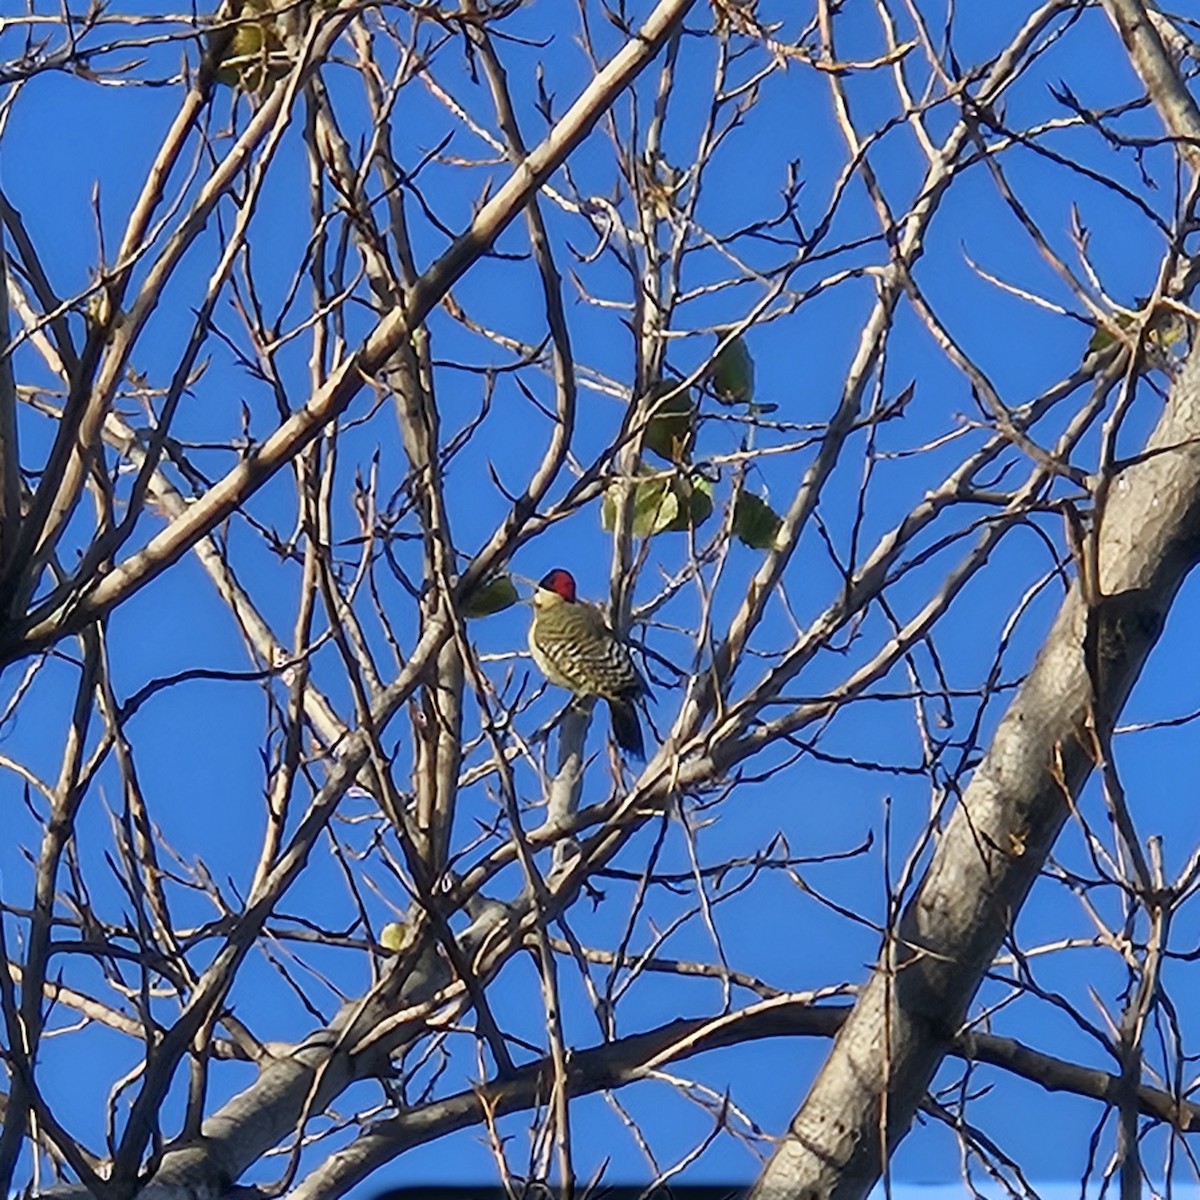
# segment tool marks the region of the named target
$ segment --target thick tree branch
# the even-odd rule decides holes
[[[957,1034],[986,969],[1015,918],[1074,802],[1093,769],[1093,696],[1083,651],[1091,615],[1077,584],[1066,599],[1036,663],[1007,713],[939,843],[924,879],[903,914],[899,927],[754,1193],[757,1200],[777,1195],[865,1197],[882,1172],[882,1153],[903,1138],[939,1064]],[[1168,405],[1143,454],[1115,478],[1103,515],[1099,539],[1101,601],[1093,618],[1102,667],[1097,709],[1115,720],[1154,645],[1176,592],[1200,555],[1200,350],[1192,352],[1171,390]]]
[[[154,536],[144,548],[113,569],[76,603],[32,613],[18,643],[8,646],[8,658],[34,651],[100,617],[176,562],[199,540],[242,505],[348,406],[366,382],[384,369],[402,342],[525,207],[529,198],[578,146],[616,97],[646,68],[696,0],[662,0],[642,27],[596,76],[550,132],[481,209],[470,227],[424,274],[412,290],[407,307],[385,315],[358,350],[344,359],[323,388],[164,530]],[[469,583],[487,574],[511,538],[514,522],[506,522],[475,562]]]
[[[1172,63],[1155,24],[1140,0],[1103,0],[1104,7],[1126,47],[1133,65],[1171,135],[1179,140],[1178,152],[1196,171],[1200,171],[1200,109]]]

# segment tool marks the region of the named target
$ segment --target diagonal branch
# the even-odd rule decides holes
[[[1104,0],[1103,6],[1117,30],[1129,54],[1132,63],[1170,134],[1178,140],[1178,151],[1195,171],[1200,171],[1200,108],[1172,64],[1155,23],[1140,0]]]
[[[1095,710],[1115,721],[1150,652],[1181,583],[1200,557],[1200,351],[1193,350],[1170,392],[1168,404],[1143,454],[1114,480],[1098,537],[1101,599],[1090,611],[1077,584],[1068,595],[1037,660],[941,837],[927,873],[904,911],[894,944],[885,947],[879,963],[784,1139],[755,1188],[756,1200],[779,1194],[850,1197],[866,1196],[882,1171],[883,1155],[903,1138],[939,1064],[957,1034],[986,969],[1019,910],[1070,810],[1095,765],[1088,729]],[[1095,697],[1083,656],[1088,627],[1094,627],[1099,647],[1099,693]]]
[[[192,546],[244,503],[347,408],[364,384],[385,368],[411,331],[423,321],[458,279],[486,252],[512,220],[523,211],[529,199],[578,146],[617,96],[646,68],[696,0],[662,0],[644,24],[598,74],[540,144],[524,160],[479,212],[470,227],[424,274],[411,291],[408,304],[383,317],[356,352],[347,356],[315,395],[144,548],[108,573],[79,601],[32,613],[19,643],[6,646],[4,658],[11,659],[47,645],[101,617],[183,557]],[[512,521],[496,534],[465,584],[472,585],[486,573],[512,536]]]
[[[784,995],[715,1017],[678,1019],[660,1027],[573,1052],[568,1065],[566,1083],[572,1097],[623,1087],[683,1061],[715,1050],[776,1037],[835,1037],[851,1010],[845,1005],[814,1005],[807,996]],[[333,1200],[406,1151],[462,1129],[483,1124],[487,1113],[494,1118],[543,1104],[553,1082],[551,1062],[544,1058],[521,1067],[512,1077],[434,1100],[369,1125],[352,1143],[327,1157],[291,1194],[292,1200]],[[1015,1039],[970,1032],[957,1039],[950,1052],[963,1061],[993,1065],[1050,1090],[1062,1091],[1110,1104],[1122,1086],[1118,1076],[1032,1049]],[[1141,1113],[1186,1132],[1200,1122],[1200,1107],[1162,1090],[1143,1085],[1136,1088],[1136,1106]]]

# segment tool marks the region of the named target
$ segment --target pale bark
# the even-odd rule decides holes
[[[931,863],[850,1018],[753,1193],[756,1200],[772,1196],[865,1197],[883,1171],[884,1155],[903,1137],[951,1041],[958,1035],[975,992],[1024,901],[1075,800],[1095,766],[1092,687],[1083,652],[1090,612],[1077,583],[1066,598],[1045,644],[938,842]],[[1193,350],[1170,392],[1168,404],[1142,455],[1116,474],[1098,535],[1102,602],[1092,611],[1098,640],[1101,690],[1094,705],[1111,720],[1119,713],[1156,641],[1177,590],[1200,556],[1200,351]]]

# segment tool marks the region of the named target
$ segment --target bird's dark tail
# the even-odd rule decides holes
[[[608,702],[610,711],[612,730],[618,746],[637,759],[645,761],[643,737],[637,712],[634,701],[626,699],[610,699]]]

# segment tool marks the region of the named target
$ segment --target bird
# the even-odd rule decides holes
[[[629,647],[616,636],[597,607],[577,597],[575,579],[566,569],[556,568],[548,572],[538,584],[532,600],[534,612],[529,631],[529,647],[535,663],[550,682],[580,696],[597,696],[608,702],[613,734],[619,747],[640,760],[645,758],[643,736],[635,705],[647,693],[646,684],[633,661]]]

